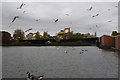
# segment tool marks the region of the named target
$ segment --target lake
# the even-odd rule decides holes
[[[26,78],[26,72],[30,72],[31,74],[38,75],[44,74],[45,78],[117,78],[118,76],[118,56],[117,52],[103,50],[95,46],[69,46],[47,46],[35,47],[32,46],[28,47],[2,47],[2,71],[3,69],[2,77],[5,78]]]

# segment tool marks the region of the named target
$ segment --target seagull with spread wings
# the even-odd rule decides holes
[[[31,28],[25,31],[26,32],[27,32],[33,29]]]
[[[15,16],[12,21],[9,27],[10,27],[13,22],[18,18],[19,18],[19,16]]]
[[[19,8],[16,9],[20,9],[26,4],[22,3]]]
[[[58,19],[53,19],[55,23],[58,22]]]
[[[93,8],[92,6],[88,9],[87,10],[91,11]]]

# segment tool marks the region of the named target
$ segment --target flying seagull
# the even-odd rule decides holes
[[[98,27],[98,25],[95,26]]]
[[[25,31],[26,32],[27,32],[33,29],[31,28]]]
[[[97,17],[99,14],[96,14]]]
[[[109,12],[111,9],[108,9]]]
[[[112,20],[111,20],[107,22],[112,22]]]
[[[93,16],[91,17],[95,17],[99,15],[100,14],[97,14]]]
[[[64,14],[67,16],[69,16],[69,14]]]
[[[15,16],[11,23],[13,23],[18,17],[19,19],[19,16]],[[9,28],[11,25],[10,23],[10,25]]]
[[[15,16],[13,20],[12,19],[12,23],[17,19],[15,18],[19,18],[19,16]]]
[[[35,19],[35,21],[39,21],[41,19]]]
[[[26,11],[23,11],[24,14]]]
[[[88,9],[87,10],[91,11],[93,8],[92,6]]]
[[[19,8],[16,9],[21,9],[23,5],[24,5],[26,4],[22,3]]]
[[[58,22],[58,19],[53,19],[55,23]]]

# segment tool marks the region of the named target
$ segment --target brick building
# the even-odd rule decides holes
[[[120,50],[120,35],[119,35],[115,37],[115,48]]]
[[[115,37],[114,36],[104,35],[101,37],[101,44],[102,46],[106,46],[115,47]]]

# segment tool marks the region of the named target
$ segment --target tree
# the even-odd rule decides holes
[[[11,38],[11,34],[10,33],[5,31],[1,31],[0,34],[1,39],[0,37],[0,43],[3,42],[1,43],[5,44],[9,43]]]
[[[23,40],[25,38],[25,34],[24,33],[21,29],[17,29],[17,31],[16,29],[13,35],[13,38],[16,40]]]
[[[66,37],[68,38],[66,39],[74,39],[74,35],[72,30],[71,32],[68,32]]]
[[[37,39],[35,40],[40,40],[41,36],[40,38],[40,33],[38,32],[36,32],[35,38]]]
[[[112,36],[114,36],[118,35],[117,31],[112,31]]]
[[[44,32],[43,35],[44,38],[49,37],[51,37],[49,36],[51,35],[46,32]]]

